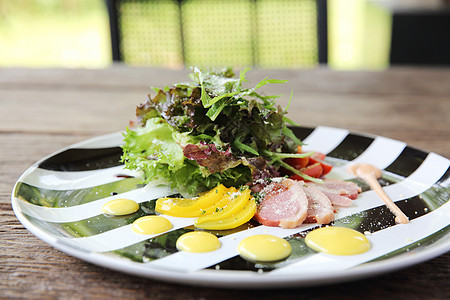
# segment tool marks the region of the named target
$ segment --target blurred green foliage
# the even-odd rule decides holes
[[[232,65],[236,67],[255,66],[263,68],[286,68],[315,67],[318,63],[316,5],[316,0],[183,0],[180,7],[175,0],[159,0],[147,1],[121,0],[119,8],[121,17],[120,26],[123,41],[121,49],[125,63],[136,65],[151,65],[169,67],[178,67],[183,64],[213,67]]]
[[[27,67],[68,67],[99,68],[106,67],[111,64],[111,55],[108,17],[104,0],[0,0],[0,67],[22,66]],[[329,66],[338,69],[376,69],[386,67],[388,63],[390,28],[391,22],[389,13],[367,0],[331,0],[329,4]],[[274,57],[284,49],[283,43],[293,43],[288,39],[276,38],[269,28],[261,27],[267,40],[261,39],[260,43],[272,43],[277,50],[259,53],[260,58],[264,60],[264,67],[275,68],[282,63],[286,65],[290,62],[279,61],[279,57]],[[176,43],[167,39],[163,47],[159,65],[172,58],[179,49]],[[216,52],[222,56],[233,55],[222,51],[195,52],[195,46],[187,45],[187,57],[193,61],[212,55]],[[178,58],[178,63],[165,65],[169,67],[180,67],[181,62]],[[315,65],[292,65],[292,67],[310,67]],[[268,14],[280,13],[273,9],[269,9]],[[265,0],[260,3],[276,2],[279,0]],[[198,34],[198,29],[194,32],[185,32],[189,35]],[[297,13],[295,8],[287,13]],[[231,43],[229,49],[236,51]],[[186,10],[195,8],[186,5]],[[297,47],[312,47],[303,44]],[[217,10],[224,11],[221,5]],[[304,19],[308,16],[302,16],[298,20]],[[243,64],[237,60],[236,65]],[[154,47],[158,47],[155,42]]]
[[[0,66],[54,67],[103,67],[108,65],[111,59],[108,16],[103,0],[0,0]]]
[[[361,0],[329,0],[328,5],[329,17],[328,15],[329,47],[329,62],[332,67],[338,69],[378,69],[388,67],[390,45],[392,16],[388,10],[373,1]]]

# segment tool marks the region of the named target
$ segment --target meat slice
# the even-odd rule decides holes
[[[308,201],[308,206],[306,222],[310,223],[327,224],[334,220],[334,212],[333,207],[329,198],[314,185],[304,183],[303,188],[306,193]]]
[[[263,197],[258,206],[258,208],[254,218],[261,224],[268,226],[287,228],[295,228],[304,222],[307,216],[308,204],[308,200],[305,192],[302,187],[302,184],[294,180],[283,178],[276,178],[260,192]]]
[[[325,179],[323,185],[328,188],[331,189],[338,191],[341,195],[345,195],[349,197],[351,199],[356,199],[358,195],[362,190],[361,189],[356,183],[349,181],[345,181],[337,179]]]
[[[352,204],[352,200],[356,199],[358,195],[361,191],[361,189],[358,185],[353,182],[348,181],[344,181],[336,179],[324,179],[322,183],[310,183],[317,188],[328,197],[333,205],[340,206],[348,206]]]
[[[352,204],[353,200],[349,197],[340,195],[339,192],[330,189],[317,187],[318,189],[328,197],[330,201],[333,206],[341,206],[346,207],[344,206],[349,206]]]

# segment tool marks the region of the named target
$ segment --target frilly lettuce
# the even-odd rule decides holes
[[[268,83],[282,83],[286,81],[278,80],[264,79],[253,88],[248,89],[243,87],[246,71],[241,72],[239,78],[235,78],[231,68],[216,72],[203,72],[195,67],[191,76],[193,82],[176,84],[171,88],[157,89],[154,99],[150,95],[146,102],[138,106],[136,111],[138,127],[127,130],[124,136],[123,153],[122,160],[127,168],[144,172],[145,183],[156,180],[169,183],[183,193],[192,195],[211,188],[220,183],[237,186],[254,182],[260,179],[278,175],[278,168],[284,164],[277,154],[282,153],[292,154],[296,152],[296,147],[301,143],[286,125],[289,120],[285,117],[286,111],[276,105],[275,100],[278,96],[263,96],[255,91]]]

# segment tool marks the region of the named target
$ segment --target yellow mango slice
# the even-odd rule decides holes
[[[198,217],[206,213],[206,209],[207,209],[213,206],[222,199],[225,193],[229,191],[224,185],[220,184],[215,188],[211,190],[196,198],[191,199],[177,198],[161,198],[156,201],[155,210],[156,212],[173,216],[180,217]],[[210,209],[211,213],[215,208],[215,207]]]
[[[195,226],[202,229],[213,230],[223,230],[235,228],[249,221],[253,217],[256,212],[256,202],[252,196],[248,201],[244,208],[237,213],[226,218],[218,220],[197,224],[196,222]]]
[[[228,196],[227,203],[220,208],[218,207],[217,211],[214,211],[213,213],[201,216],[195,220],[196,227],[198,224],[214,222],[231,216],[241,211],[245,206],[248,202],[250,198],[250,189],[246,188],[245,190],[241,191],[235,191],[231,193],[227,193],[224,198]]]
[[[175,198],[166,197],[158,199],[156,202],[155,209],[156,212],[173,216],[182,217],[184,212],[196,202],[197,198],[190,199],[186,198]]]
[[[204,208],[204,211],[202,212],[202,216],[213,214],[218,211],[220,211],[231,202],[233,201],[233,197],[232,197],[237,191],[237,189],[233,187],[230,187],[219,201],[215,203],[211,206]]]

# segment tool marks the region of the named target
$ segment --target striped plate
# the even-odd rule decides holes
[[[394,270],[431,259],[450,250],[449,160],[434,153],[425,153],[393,139],[351,133],[346,130],[328,127],[293,128],[295,134],[307,144],[303,150],[313,150],[328,154],[327,161],[335,166],[328,177],[356,181],[364,190],[350,207],[338,209],[334,225],[351,228],[367,234],[372,246],[368,252],[352,256],[332,256],[314,252],[304,244],[304,235],[318,225],[306,224],[294,229],[284,229],[259,225],[251,222],[233,230],[212,232],[220,236],[221,248],[210,253],[189,253],[177,251],[174,244],[180,235],[193,230],[193,219],[166,216],[174,226],[170,232],[155,236],[134,234],[131,230],[131,222],[144,215],[154,214],[155,198],[177,193],[168,186],[143,187],[134,173],[124,169],[120,162],[122,133],[103,136],[73,145],[43,159],[32,166],[20,177],[12,192],[12,206],[18,218],[29,231],[55,248],[86,261],[126,273],[162,280],[188,284],[223,287],[268,287],[305,286],[352,280]],[[244,260],[237,254],[237,245],[245,237],[260,233],[272,234],[286,239],[292,245],[292,255],[284,261],[265,264],[255,264]],[[396,225],[392,214],[366,185],[344,172],[349,165],[358,162],[368,162],[383,169],[383,178],[379,180],[387,193],[412,221],[406,225]],[[130,198],[141,204],[138,212],[124,217],[106,217],[101,212],[102,205],[114,198]]]

